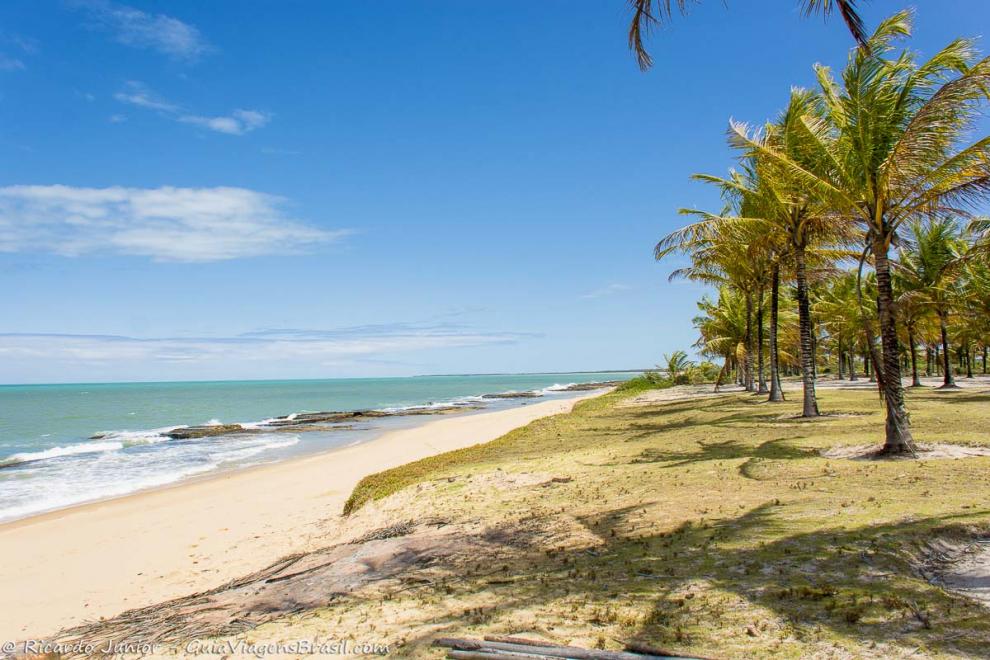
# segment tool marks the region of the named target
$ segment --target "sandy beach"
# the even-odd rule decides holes
[[[499,411],[432,420],[418,427],[390,432],[371,442],[325,453],[224,474],[110,500],[83,505],[0,525],[0,554],[3,558],[0,592],[6,595],[0,619],[0,641],[41,637],[70,626],[210,588],[270,564],[281,556],[326,545],[335,536],[343,504],[356,484],[363,476],[434,454],[492,440],[537,418],[569,411],[576,401],[595,394],[585,394],[571,398],[541,402]]]

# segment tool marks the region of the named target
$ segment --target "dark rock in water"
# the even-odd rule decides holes
[[[511,392],[487,394],[481,396],[484,399],[504,399],[527,398],[538,398],[542,396],[541,394],[535,392],[527,391],[525,392]]]
[[[619,385],[622,381],[602,381],[604,382],[581,383],[569,385],[569,386],[558,391],[584,391],[602,389]]]
[[[308,413],[299,413],[291,417],[287,416],[276,418],[265,424],[251,427],[245,427],[239,424],[198,425],[178,428],[162,433],[163,437],[179,440],[204,438],[225,435],[270,432],[327,432],[355,429],[354,423],[379,418],[418,415],[443,415],[478,409],[478,406],[450,406],[412,408],[398,411],[363,410],[341,412],[335,411]],[[94,441],[113,435],[108,432],[102,432],[89,437]]]
[[[320,432],[329,432],[355,430],[356,426],[349,424],[321,425],[322,424],[308,424],[310,425],[287,426],[283,426],[272,428],[264,427],[258,430],[271,433],[297,433]]]
[[[163,435],[172,439],[193,439],[239,433],[245,433],[256,432],[256,429],[247,429],[238,424],[220,424],[216,425],[193,426],[174,429],[163,434]]]
[[[469,406],[441,406],[439,407],[421,407],[395,411],[365,410],[341,412],[337,411],[309,413],[299,413],[291,417],[280,417],[269,422],[265,427],[297,427],[315,424],[331,424],[343,422],[356,422],[379,418],[418,415],[439,415],[477,409],[477,407]]]
[[[414,408],[399,412],[391,413],[392,416],[419,415],[440,415],[456,413],[465,411],[481,409],[479,406],[452,406],[445,406],[426,408]]]
[[[300,413],[290,417],[280,417],[268,422],[265,426],[275,427],[307,425],[308,424],[331,423],[354,419],[358,413],[336,412],[319,412],[317,413]]]

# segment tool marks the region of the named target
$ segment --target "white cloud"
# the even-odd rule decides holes
[[[179,110],[178,106],[158,97],[142,83],[138,81],[129,81],[126,86],[126,89],[116,93],[114,97],[117,101],[149,109],[158,110],[167,113],[173,113]]]
[[[485,331],[461,326],[395,323],[384,325],[351,327],[326,330],[274,330],[224,337],[175,337],[141,338],[121,336],[49,334],[0,334],[0,380],[12,382],[25,379],[22,374],[61,374],[60,379],[77,374],[112,374],[111,378],[147,378],[149,373],[181,377],[186,374],[236,373],[241,375],[301,373],[322,367],[364,363],[386,356],[416,354],[426,351],[513,344],[535,335]]]
[[[230,116],[209,117],[193,115],[179,116],[178,121],[196,125],[218,132],[235,135],[240,135],[262,127],[270,121],[270,115],[259,111],[238,109],[232,112]]]
[[[632,289],[629,285],[614,283],[599,288],[582,295],[581,298],[586,299],[595,299],[609,296],[623,292]]]
[[[228,115],[220,116],[207,116],[188,113],[179,105],[166,100],[156,94],[139,81],[129,81],[124,89],[113,96],[119,102],[156,111],[179,122],[199,126],[213,131],[231,135],[242,135],[262,127],[270,121],[272,115],[257,110],[243,109],[236,109]]]
[[[58,185],[19,185],[0,188],[0,252],[48,252],[68,256],[103,254],[143,256],[159,261],[205,262],[266,255],[294,253],[308,247],[337,240],[349,232],[318,229],[288,218],[281,212],[281,198],[246,189],[228,187],[206,188],[87,188]]]
[[[106,0],[77,0],[74,4],[86,11],[93,23],[97,26],[110,31],[118,42],[131,47],[153,50],[166,55],[174,59],[190,61],[209,51],[211,47],[196,27],[170,16],[163,14],[151,14],[129,6],[110,2]]]
[[[17,49],[27,54],[36,54],[40,51],[39,43],[36,39],[20,34],[5,32],[0,32],[0,42],[12,45]]]
[[[7,56],[1,53],[0,54],[0,71],[12,71],[23,70],[25,67],[24,63],[19,59]]]
[[[38,45],[36,40],[22,35],[0,31],[0,44],[10,47],[27,55],[32,55],[38,52]],[[17,57],[7,55],[6,53],[0,52],[0,71],[15,71],[22,70],[26,68],[25,62]]]

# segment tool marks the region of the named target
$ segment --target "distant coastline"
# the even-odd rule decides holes
[[[203,384],[236,383],[269,383],[341,381],[345,380],[358,381],[367,380],[459,377],[535,376],[548,375],[593,374],[636,374],[656,368],[646,367],[639,369],[609,369],[565,371],[498,372],[460,373],[430,373],[401,376],[372,377],[360,376],[349,376],[318,378],[278,378],[232,379],[174,380],[129,380],[42,382],[0,383],[0,388],[90,385],[96,386],[109,385]]]

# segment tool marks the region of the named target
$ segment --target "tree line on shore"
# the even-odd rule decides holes
[[[724,176],[698,174],[693,177],[718,188],[723,206],[717,211],[682,209],[694,222],[662,238],[654,250],[658,261],[676,253],[688,255],[690,263],[670,275],[715,285],[718,294],[698,302],[699,351],[723,362],[719,383],[734,374],[747,389],[781,402],[780,373],[800,373],[803,386],[803,416],[820,415],[814,383],[823,370],[854,379],[860,374],[877,382],[886,413],[884,454],[915,453],[901,375],[911,374],[913,385],[920,386],[920,373],[942,375],[944,387],[954,387],[954,376],[985,372],[990,323],[990,221],[977,214],[990,194],[990,137],[973,135],[990,96],[990,58],[981,58],[970,39],[957,39],[925,61],[897,43],[910,36],[913,14],[904,10],[881,22],[864,44],[852,50],[847,64],[837,77],[828,67],[816,65],[817,90],[792,88],[788,104],[776,119],[756,128],[730,120],[728,144],[738,153],[737,165]]]

